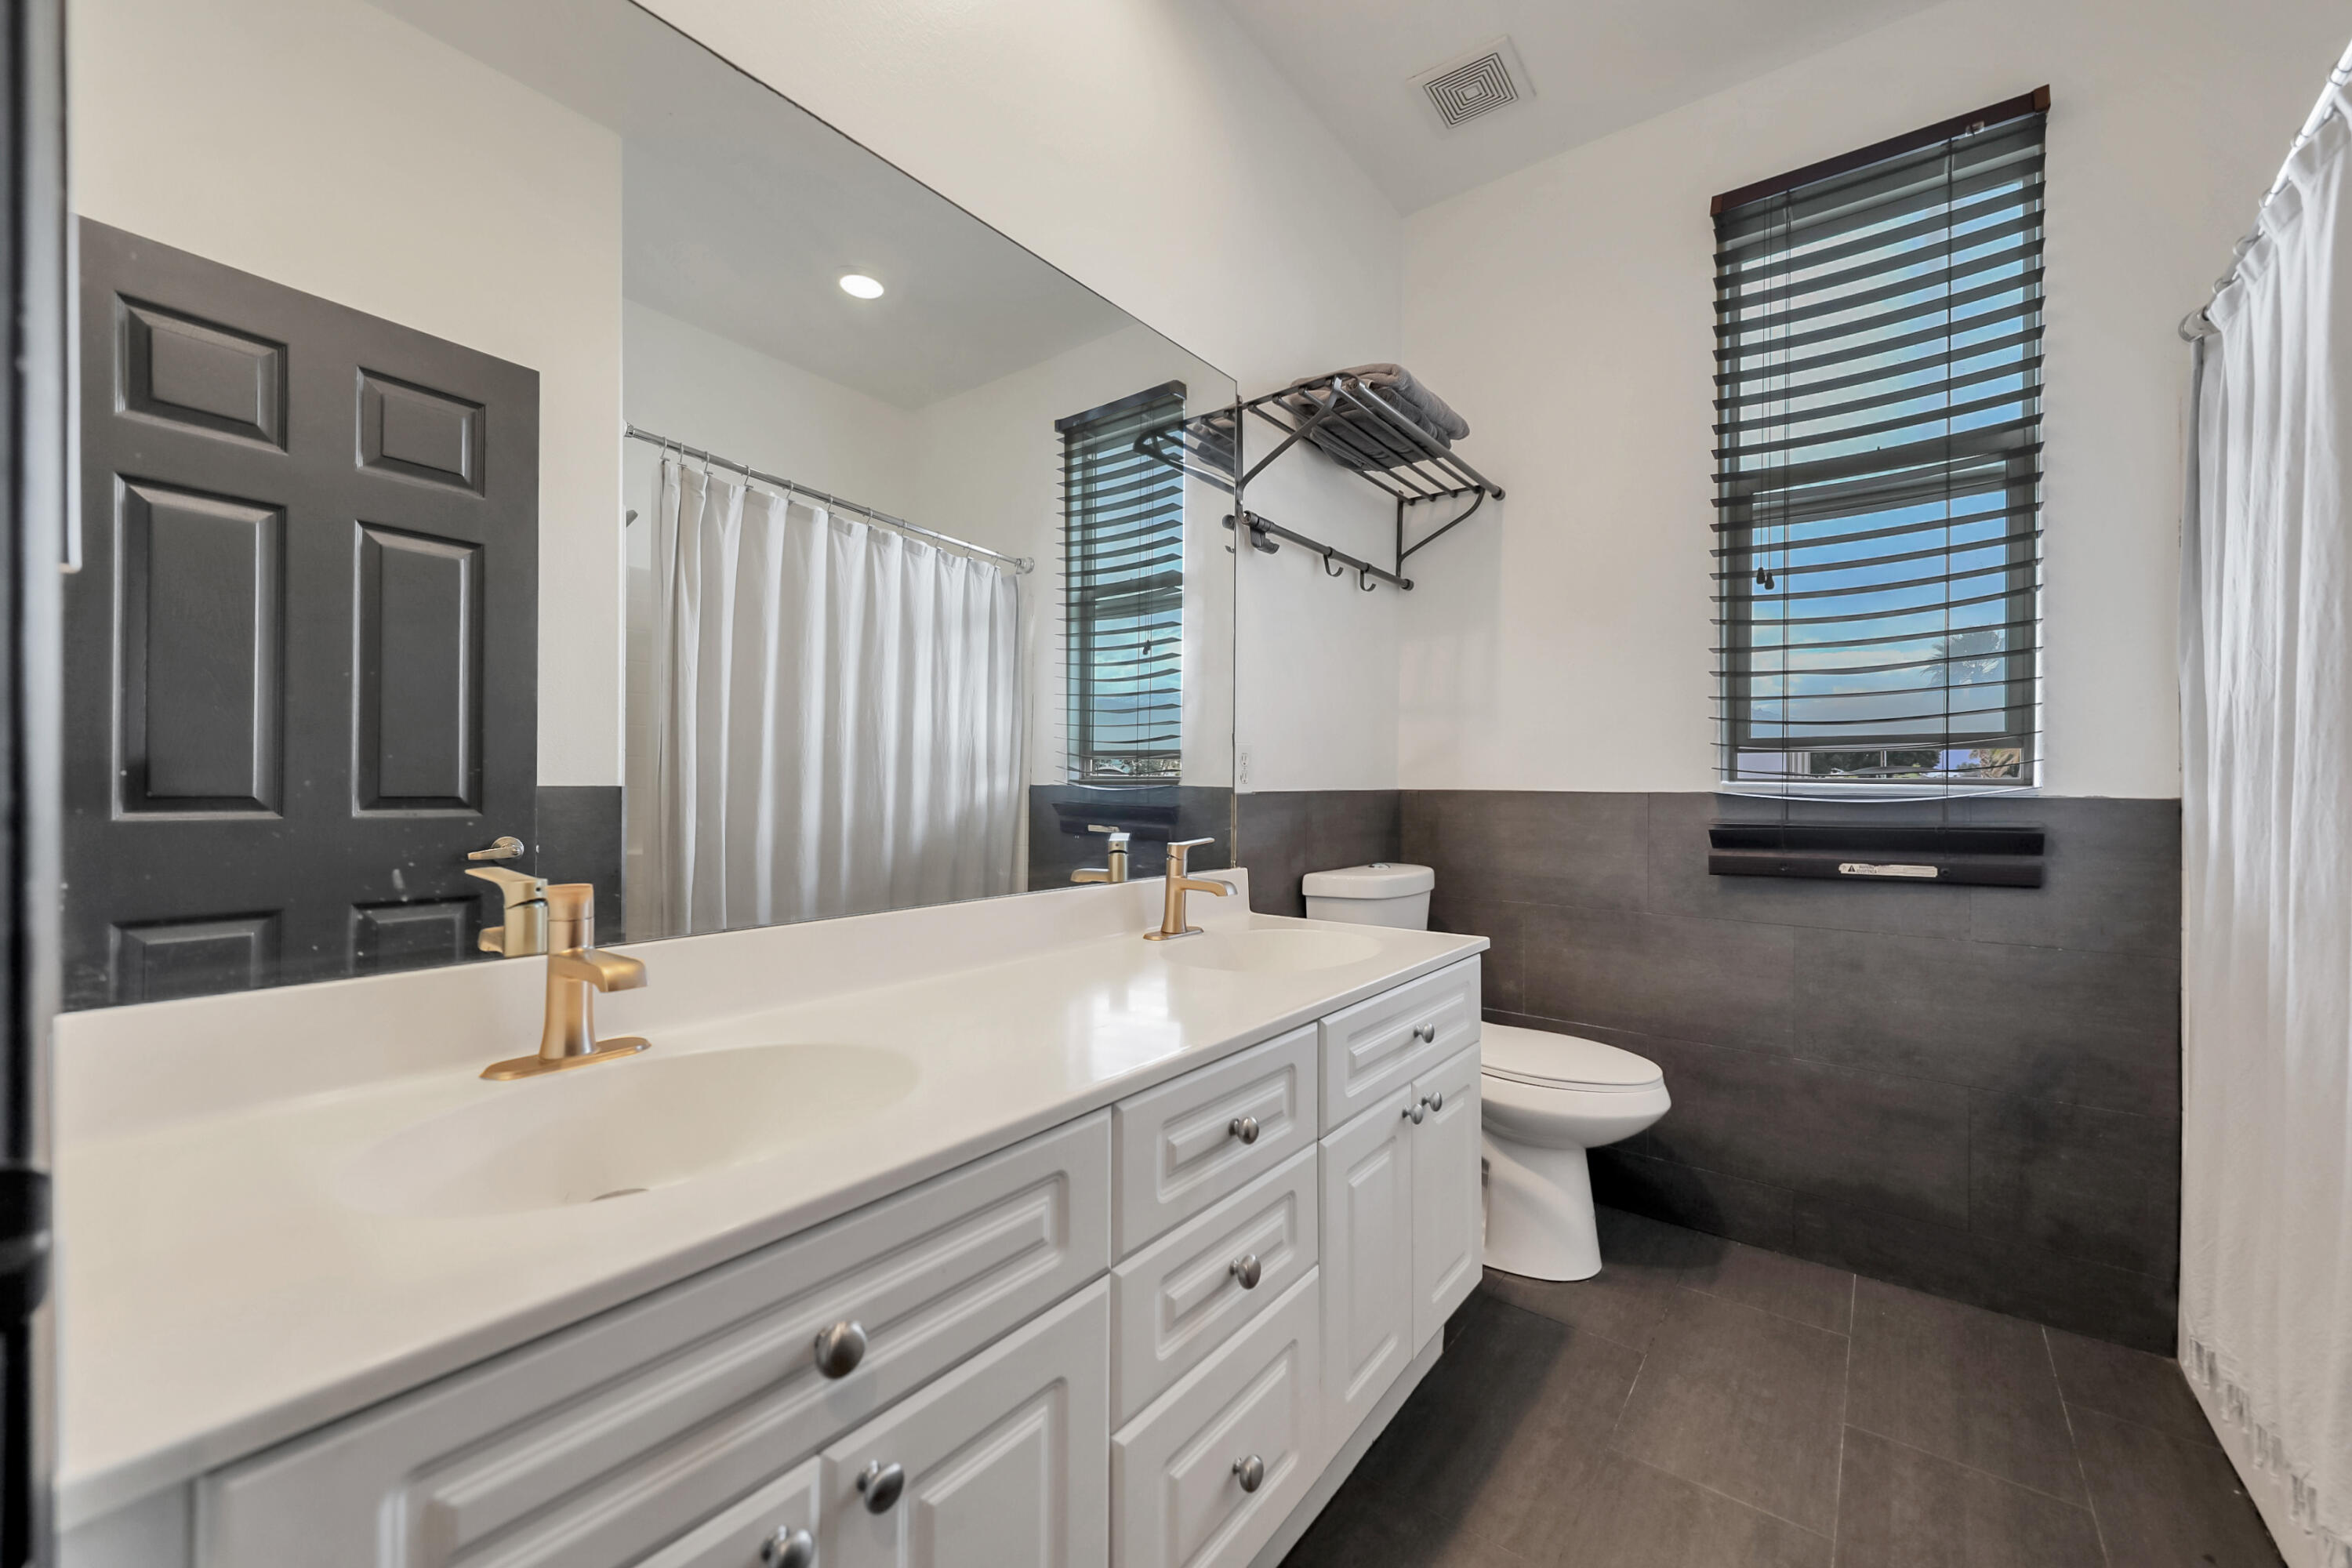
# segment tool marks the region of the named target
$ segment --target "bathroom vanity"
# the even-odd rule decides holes
[[[1254,917],[1242,898],[1198,901],[1200,936],[1148,943],[1154,881],[640,946],[650,985],[608,1002],[614,1019],[655,1042],[644,1056],[512,1084],[478,1079],[530,1009],[529,965],[488,966],[79,1015],[67,1021],[64,1295],[79,1331],[66,1345],[62,1506],[68,1568],[484,1563],[741,1568],[765,1563],[1244,1564],[1284,1550],[1435,1357],[1444,1320],[1479,1279],[1479,939]],[[289,1067],[289,1033],[336,1032],[335,1066]]]

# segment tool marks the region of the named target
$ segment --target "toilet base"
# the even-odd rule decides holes
[[[1498,1140],[1490,1133],[1482,1138],[1486,1168],[1485,1263],[1491,1268],[1528,1278],[1562,1281],[1587,1279],[1599,1272],[1601,1265],[1586,1153],[1582,1147],[1551,1148]]]

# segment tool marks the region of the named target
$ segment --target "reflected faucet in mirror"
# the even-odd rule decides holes
[[[543,884],[548,954],[545,1008],[541,1039],[538,1054],[497,1061],[481,1072],[484,1079],[500,1080],[541,1075],[642,1052],[650,1043],[643,1037],[625,1037],[600,1041],[595,1038],[593,993],[636,989],[646,984],[646,969],[641,961],[593,948],[593,885],[586,883]]]
[[[1072,883],[1097,883],[1124,884],[1129,879],[1130,832],[1111,826],[1090,824],[1087,832],[1108,835],[1105,867],[1081,868],[1071,873]]]
[[[547,884],[535,875],[494,868],[467,868],[467,875],[490,882],[500,890],[503,917],[501,926],[483,928],[477,940],[480,951],[510,958],[541,955],[549,952]]]
[[[1165,898],[1162,924],[1158,930],[1144,933],[1145,940],[1166,941],[1201,933],[1201,929],[1187,924],[1186,895],[1191,892],[1202,892],[1223,898],[1233,891],[1232,886],[1224,881],[1191,879],[1186,873],[1188,854],[1191,848],[1216,842],[1212,837],[1168,843],[1167,847]]]

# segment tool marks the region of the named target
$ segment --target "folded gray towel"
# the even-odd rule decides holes
[[[1318,426],[1307,438],[1337,460],[1356,468],[1388,468],[1424,458],[1428,454],[1419,444],[1379,416],[1363,410],[1332,386],[1335,382],[1346,378],[1360,381],[1372,399],[1421,431],[1443,449],[1469,433],[1468,423],[1401,366],[1384,363],[1297,380],[1280,401],[1292,416],[1303,420],[1327,409],[1336,409],[1336,416]]]
[[[1375,363],[1352,367],[1336,374],[1358,379],[1387,395],[1391,405],[1400,405],[1415,416],[1415,421],[1447,444],[1466,437],[1471,429],[1466,421],[1403,367],[1394,363]],[[1318,377],[1293,383],[1294,386],[1329,381],[1332,377]]]

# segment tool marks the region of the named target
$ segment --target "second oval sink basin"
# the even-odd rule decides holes
[[[534,1211],[621,1197],[770,1157],[795,1144],[835,1135],[881,1113],[911,1092],[919,1073],[910,1058],[881,1047],[797,1043],[640,1057],[498,1087],[477,1102],[417,1123],[377,1142],[344,1169],[336,1189],[341,1202],[362,1211],[420,1216],[456,1216]]]
[[[1295,973],[1335,967],[1363,961],[1380,952],[1381,944],[1373,938],[1347,932],[1318,931],[1247,929],[1235,931],[1213,931],[1165,944],[1168,961],[1191,967],[1239,972]]]

